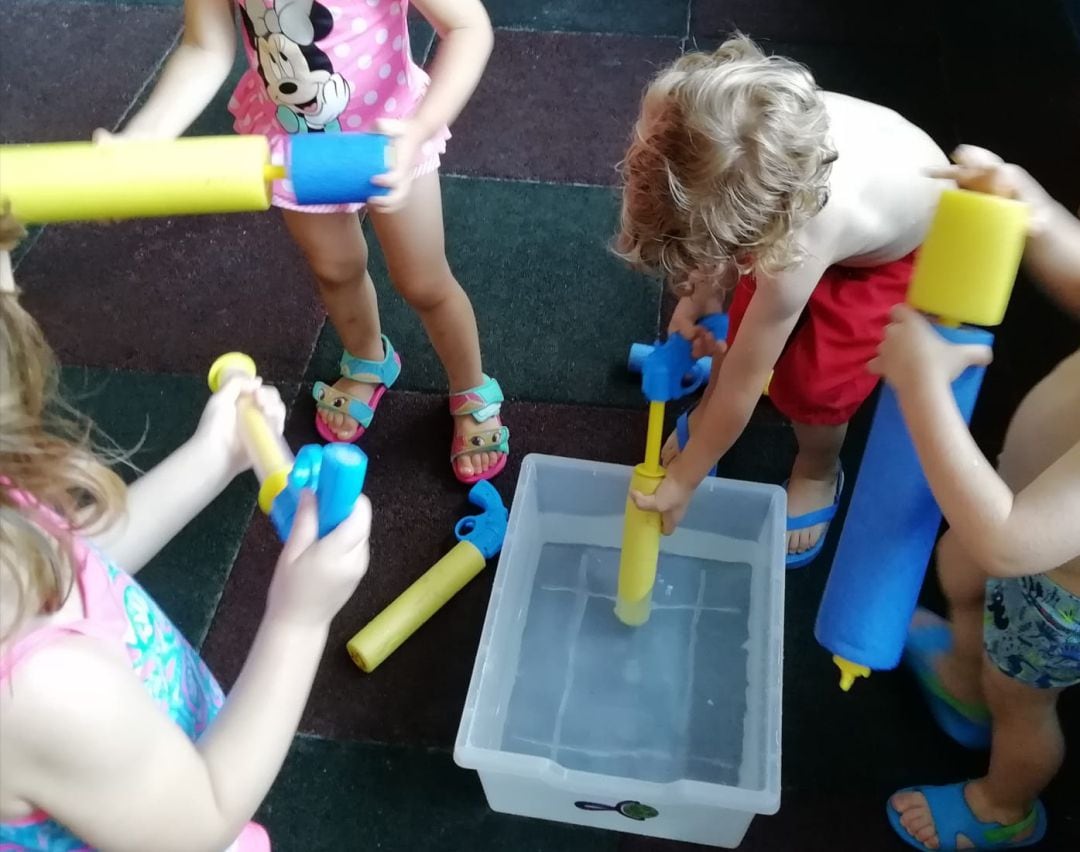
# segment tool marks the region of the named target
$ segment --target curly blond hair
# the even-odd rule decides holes
[[[14,618],[3,625],[0,640],[7,639],[29,615],[56,611],[68,597],[74,578],[71,535],[91,531],[119,516],[125,504],[125,487],[121,479],[100,461],[91,443],[92,423],[61,400],[57,394],[58,374],[55,359],[36,321],[21,307],[12,277],[9,253],[25,233],[4,204],[0,214],[0,473],[0,586]],[[28,511],[27,501],[50,512]]]
[[[735,280],[734,272],[776,272],[797,264],[802,256],[795,238],[797,230],[825,206],[830,166],[837,156],[828,139],[828,118],[822,94],[807,69],[790,59],[765,55],[750,39],[738,34],[722,44],[714,53],[689,53],[658,74],[645,91],[631,144],[622,164],[623,193],[620,231],[614,241],[614,252],[639,270],[666,277],[677,285],[687,282],[693,273],[728,282]]]

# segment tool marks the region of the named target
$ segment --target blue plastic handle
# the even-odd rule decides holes
[[[351,513],[363,489],[368,463],[366,454],[353,444],[334,443],[325,446],[307,445],[298,453],[286,488],[276,497],[271,510],[270,517],[280,538],[284,540],[288,538],[302,491],[306,489],[313,491],[317,500],[320,538],[332,531]]]
[[[469,500],[482,510],[480,514],[463,517],[455,526],[455,534],[459,541],[467,541],[475,546],[483,555],[485,559],[490,559],[500,551],[505,537],[508,515],[501,496],[490,482],[480,481],[474,485],[469,494]]]
[[[643,394],[652,402],[665,402],[680,398],[695,391],[708,380],[712,366],[712,358],[693,359],[690,343],[679,333],[671,333],[665,342],[656,344],[646,353],[643,344],[633,344],[628,363],[631,370],[641,369],[642,377]],[[706,328],[719,340],[726,339],[728,328],[728,315],[721,313],[714,313],[701,318],[697,323]]]
[[[834,654],[874,670],[887,670],[897,667],[941,522],[941,513],[928,484],[903,419],[895,393],[885,385],[880,396],[844,525],[816,620],[815,635],[819,643]],[[952,385],[956,402],[966,422],[970,420],[986,368],[980,366],[969,367]],[[954,343],[992,345],[993,335],[984,329],[964,328],[935,327],[945,339]]]

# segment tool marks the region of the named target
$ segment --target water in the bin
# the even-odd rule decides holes
[[[737,784],[743,749],[743,728],[747,705],[747,656],[751,566],[661,553],[650,619],[643,627],[630,628],[617,621],[613,611],[620,550],[589,545],[546,543],[541,550],[502,745],[505,750],[549,757],[566,768],[661,782],[686,778],[721,784]]]

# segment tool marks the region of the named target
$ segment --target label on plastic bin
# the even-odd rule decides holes
[[[637,821],[643,821],[659,816],[659,811],[653,807],[634,800],[626,800],[612,805],[581,801],[574,802],[577,808],[587,811],[614,811],[627,818]]]

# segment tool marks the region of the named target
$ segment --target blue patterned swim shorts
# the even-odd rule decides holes
[[[993,578],[986,585],[986,609],[984,615],[984,647],[991,660],[1005,675],[1038,688],[1061,688],[1080,683],[1080,598],[1042,575],[1015,578]]]

